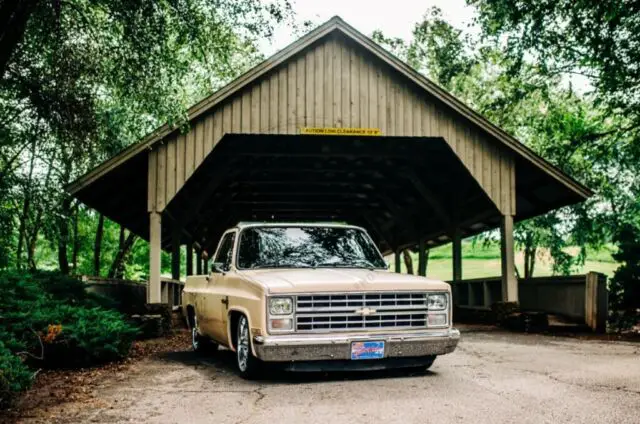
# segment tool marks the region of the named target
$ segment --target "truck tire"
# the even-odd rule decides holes
[[[249,380],[258,378],[261,374],[262,368],[262,363],[257,357],[253,356],[249,325],[247,318],[243,315],[240,315],[237,325],[236,352],[236,364],[241,377]]]
[[[201,352],[212,353],[218,351],[218,345],[208,338],[202,335],[199,330],[196,317],[194,316],[190,318],[191,326],[191,331],[192,349],[197,352]]]

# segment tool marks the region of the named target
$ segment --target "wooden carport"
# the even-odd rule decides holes
[[[392,252],[411,246],[432,247],[453,241],[454,255],[454,279],[461,279],[460,239],[498,226],[502,229],[503,300],[518,301],[513,248],[513,223],[586,198],[591,192],[534,153],[337,17],[324,24],[190,109],[188,132],[165,126],[88,173],[67,188],[74,196],[150,241],[149,302],[160,302],[160,249],[173,252],[173,278],[179,278],[180,245],[187,244],[189,274],[192,250],[212,252],[223,229],[241,220],[345,221],[366,227],[383,251]],[[424,273],[424,260],[418,268]]]

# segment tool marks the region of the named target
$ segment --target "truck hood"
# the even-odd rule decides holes
[[[379,270],[332,268],[305,268],[301,269],[267,269],[238,271],[245,277],[264,286],[269,293],[302,293],[335,292],[384,291],[417,290],[450,290],[450,285],[442,281],[411,275],[394,273],[384,270]]]

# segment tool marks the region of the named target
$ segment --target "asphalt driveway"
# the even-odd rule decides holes
[[[99,401],[89,407],[61,406],[50,422],[77,423],[91,422],[108,423],[130,422],[143,423],[411,423],[618,423],[640,423],[640,343],[587,341],[567,338],[492,332],[465,332],[457,351],[437,359],[431,371],[419,374],[398,371],[367,373],[301,374],[279,373],[264,381],[248,382],[238,377],[233,369],[233,356],[226,350],[213,357],[202,356],[188,351],[166,354],[137,363],[123,376],[108,378],[92,390]]]

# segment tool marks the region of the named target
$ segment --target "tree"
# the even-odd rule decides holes
[[[618,328],[624,328],[637,324],[640,320],[640,231],[637,226],[625,225],[619,232],[616,237],[616,242],[619,247],[619,251],[613,255],[616,260],[622,264],[616,271],[609,287],[610,297],[610,302],[614,307],[614,311],[618,312],[617,323]]]
[[[516,243],[524,250],[526,262],[522,275],[531,277],[535,270],[536,257],[540,248],[548,249],[554,260],[554,272],[567,273],[585,260],[587,244],[600,244],[611,239],[611,219],[618,219],[618,213],[633,202],[633,175],[639,169],[622,146],[618,128],[630,127],[630,120],[624,116],[612,115],[591,96],[578,94],[558,75],[551,75],[536,65],[521,61],[516,69],[514,63],[515,59],[502,49],[500,44],[466,36],[443,20],[438,9],[431,9],[420,23],[414,25],[413,38],[407,42],[386,38],[379,32],[375,34],[376,40],[387,46],[417,69],[454,94],[491,121],[516,137],[553,164],[597,191],[597,195],[583,204],[551,212],[546,215],[516,225]],[[571,242],[583,246],[577,256],[569,255],[566,249]],[[628,135],[624,143],[631,142]]]
[[[410,274],[414,274],[413,260],[411,254],[411,250],[409,249],[404,249],[402,253],[403,253],[403,257],[407,273]]]
[[[94,254],[93,256],[94,260],[93,275],[99,278],[100,274],[101,254],[102,244],[102,240],[104,232],[104,216],[101,212],[99,215],[97,227],[95,233],[94,250]]]
[[[37,4],[37,0],[25,0],[15,1],[3,0],[0,5],[0,78],[3,74],[11,55],[22,38],[25,31],[28,20]]]
[[[628,94],[637,92],[640,87],[640,69],[636,66],[640,59],[640,3],[630,0],[568,0],[531,2],[526,0],[467,0],[468,4],[476,6],[478,11],[477,21],[485,37],[490,38],[503,45],[505,53],[513,59],[510,72],[515,74],[528,63],[535,63],[545,75],[578,75],[587,79],[594,87],[598,101],[608,106],[612,112],[623,114],[631,120],[630,125],[614,130],[623,132],[632,131],[636,134],[640,125],[640,97]]]
[[[588,234],[603,236],[617,243],[620,249],[615,259],[623,262],[612,282],[612,307],[626,309],[629,305],[627,296],[637,296],[637,287],[640,283],[634,273],[635,266],[632,261],[640,241],[635,235],[640,231],[640,222],[637,218],[640,211],[640,183],[637,178],[640,165],[640,70],[637,65],[640,60],[640,4],[630,0],[576,1],[544,1],[466,0],[478,8],[478,20],[484,37],[501,46],[510,63],[508,71],[512,76],[521,73],[523,68],[534,65],[542,75],[553,77],[562,76],[566,81],[581,77],[588,82],[592,104],[602,111],[602,128],[573,141],[572,149],[590,150],[592,161],[584,163],[586,167],[599,168],[598,176],[591,181],[602,201],[594,213],[577,225],[583,232],[577,233],[578,237]]]
[[[57,258],[57,266],[64,272],[83,268],[83,259],[93,250],[85,243],[88,227],[84,221],[98,219],[67,196],[61,188],[97,164],[165,122],[175,126],[184,125],[186,109],[263,58],[256,47],[257,40],[271,36],[274,24],[289,19],[291,12],[287,0],[265,3],[255,0],[242,1],[172,0],[160,2],[123,2],[112,0],[22,1],[0,3],[0,95],[0,268],[21,265],[37,266],[37,249]],[[96,250],[98,259],[93,270],[102,266],[99,257],[113,243],[104,239],[105,248]]]
[[[449,86],[450,81],[457,75],[468,73],[475,62],[468,52],[471,43],[471,39],[464,35],[462,31],[453,27],[443,19],[441,9],[432,6],[425,14],[422,21],[415,24],[412,33],[412,39],[409,43],[399,38],[388,38],[379,30],[373,31],[372,38],[414,68],[445,87]]]

